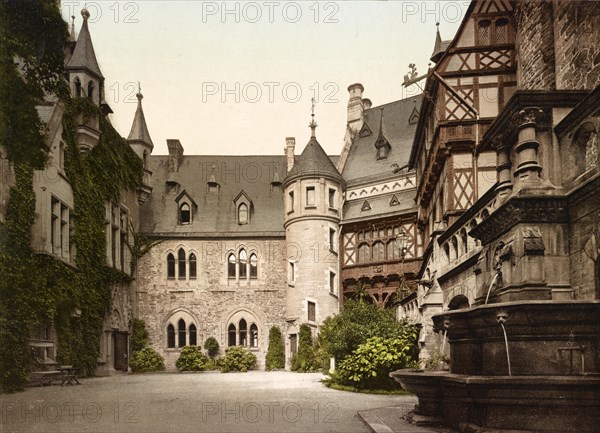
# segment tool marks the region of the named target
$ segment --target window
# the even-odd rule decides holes
[[[70,261],[71,259],[71,248],[72,244],[71,240],[72,236],[72,226],[73,220],[69,208],[57,198],[51,195],[51,211],[50,234],[50,249],[51,253]]]
[[[181,318],[178,322],[178,347],[182,347],[186,345],[186,324],[184,320]]]
[[[175,329],[173,325],[169,324],[167,328],[167,347],[170,348],[175,348]]]
[[[292,191],[290,191],[288,195],[289,199],[288,201],[289,203],[289,210],[290,212],[294,211],[294,192]]]
[[[228,258],[228,278],[231,279],[235,279],[236,277],[236,261],[235,254],[231,253]]]
[[[247,258],[246,251],[242,249],[239,253],[239,278],[244,280],[247,276]]]
[[[332,251],[336,251],[335,243],[336,239],[336,230],[332,228],[330,228],[329,231],[329,250]]]
[[[254,348],[258,348],[258,329],[255,323],[250,326],[250,346]]]
[[[60,204],[59,200],[52,196],[51,199],[51,237],[51,252],[54,254],[59,254],[59,242],[58,238],[59,234],[59,228],[58,226],[59,222]]]
[[[178,252],[178,279],[181,280],[185,280],[186,278],[186,256],[185,251],[181,247]]]
[[[495,43],[500,44],[504,44],[509,42],[509,25],[508,27],[509,22],[507,18],[503,18],[495,21],[495,36],[496,38]]]
[[[387,244],[387,260],[394,260],[397,256],[398,255],[396,251],[396,241],[392,239]]]
[[[256,279],[257,277],[257,258],[256,254],[251,254],[249,264],[250,262],[250,278]]]
[[[358,263],[365,263],[369,261],[370,259],[370,252],[369,245],[365,243],[363,243],[359,245],[358,250]]]
[[[128,237],[128,214],[126,210],[122,208],[117,204],[111,203],[106,203],[106,219],[107,261],[108,265],[127,273],[126,265],[128,248],[127,249]]]
[[[75,96],[77,97],[81,97],[82,95],[82,88],[80,79],[77,76],[74,81],[75,87]]]
[[[248,224],[248,206],[244,203],[243,203],[239,205],[238,210],[238,224],[242,225],[247,224]]]
[[[331,189],[330,187],[328,196],[329,208],[336,208],[335,203],[335,189]]]
[[[189,278],[192,279],[196,279],[197,275],[197,261],[196,257],[194,253],[189,254]]]
[[[169,253],[167,257],[167,278],[172,279],[176,278],[175,277],[175,259],[172,253]]]
[[[191,218],[190,207],[188,203],[182,203],[180,207],[180,219],[179,217],[180,224],[190,224],[191,220]]]
[[[93,98],[94,90],[94,84],[91,80],[90,82],[89,80],[87,88],[87,92],[88,96],[90,99]]]
[[[388,157],[390,149],[391,149],[389,145],[384,145],[382,146],[377,148],[377,158],[378,160],[382,159],[386,159]]]
[[[315,206],[315,187],[307,187],[306,190],[306,206]]]
[[[462,252],[463,254],[468,252],[468,238],[467,233],[465,228],[463,228],[460,233],[462,248]]]
[[[293,262],[289,262],[288,275],[288,281],[291,283],[295,282],[295,263]]]
[[[230,324],[228,328],[228,345],[229,347],[237,345],[236,344],[236,334],[237,334],[235,325],[234,324]]]
[[[491,43],[490,38],[491,34],[490,29],[491,31],[491,21],[487,20],[481,20],[478,25],[478,29],[479,45],[488,45]]]
[[[239,345],[243,346],[247,346],[247,323],[245,319],[241,319],[239,323]]]
[[[290,340],[290,352],[292,356],[296,354],[297,352],[297,334],[292,334],[289,336]]]
[[[336,275],[334,272],[330,271],[329,274],[329,285],[330,293],[334,294],[336,293],[336,289],[335,280]]]
[[[127,238],[128,234],[127,230],[128,220],[127,213],[120,209],[120,250],[119,254],[120,262],[120,270],[125,271],[126,258],[127,248]]]
[[[194,324],[190,324],[189,329],[189,345],[192,346],[196,346],[197,344],[197,329],[195,325]]]
[[[385,250],[383,242],[375,242],[373,245],[373,261],[378,262],[383,261],[385,260],[384,251]]]
[[[307,317],[308,321],[316,322],[316,305],[314,302],[308,301],[307,306]]]

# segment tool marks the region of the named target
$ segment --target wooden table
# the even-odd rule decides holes
[[[62,381],[61,385],[71,385],[78,384],[76,385],[82,384],[78,381],[77,374],[79,368],[76,368],[70,365],[65,365],[58,368],[62,375]]]

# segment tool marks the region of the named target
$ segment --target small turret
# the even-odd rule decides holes
[[[142,103],[143,96],[141,93],[141,87],[138,83],[138,92],[136,96],[138,100],[138,104],[130,132],[127,140],[131,147],[143,162],[144,173],[142,186],[138,188],[138,203],[141,205],[145,203],[152,190],[150,186],[150,178],[152,174],[148,166],[148,159],[153,149],[153,143],[148,130],[143,110]]]

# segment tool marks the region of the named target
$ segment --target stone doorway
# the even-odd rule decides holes
[[[113,333],[114,351],[113,349],[114,359],[114,370],[128,371],[128,332],[114,331]]]

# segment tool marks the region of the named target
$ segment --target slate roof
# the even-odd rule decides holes
[[[387,177],[394,172],[391,164],[405,165],[408,161],[416,127],[416,122],[410,125],[409,120],[414,110],[419,110],[421,104],[422,96],[420,95],[365,110],[364,115],[365,123],[372,133],[366,136],[357,135],[350,148],[345,166],[342,175],[349,186],[355,184],[381,177]],[[377,160],[377,152],[375,144],[379,136],[382,110],[383,112],[383,135],[391,147],[390,153],[386,159]]]
[[[143,97],[141,93],[139,93],[135,96],[138,98],[138,103],[131,130],[128,137],[128,141],[140,141],[144,143],[149,144],[153,149],[153,143],[150,136],[145,119],[141,101]]]
[[[101,72],[97,61],[88,27],[88,20],[84,12],[88,11],[81,11],[84,18],[82,27],[80,31],[74,51],[67,65],[67,69],[86,69],[95,75],[100,79],[104,78]]]
[[[152,156],[148,157],[149,169],[153,172],[150,183],[153,189],[151,196],[140,209],[141,231],[147,234],[163,234],[175,237],[197,236],[204,237],[284,236],[284,209],[283,192],[271,191],[271,184],[277,171],[280,180],[286,177],[286,160],[285,156],[181,156],[178,172],[169,172],[170,156]],[[193,224],[185,225],[178,224],[178,208],[176,199],[184,190],[198,205],[192,216]],[[243,190],[252,202],[249,225],[238,225],[234,200]],[[213,175],[220,188],[218,193],[208,193],[207,183]],[[179,184],[178,188],[168,193],[167,181]]]
[[[348,201],[344,202],[344,213],[343,224],[359,221],[395,215],[399,213],[405,213],[416,208],[414,199],[415,193],[414,189],[411,189],[403,191]],[[399,205],[390,206],[390,202],[394,194],[399,201]],[[365,201],[367,201],[371,209],[369,210],[362,210]]]
[[[343,182],[342,176],[339,172],[329,156],[328,156],[320,145],[315,137],[311,137],[311,138],[300,155],[295,157],[294,164],[288,175],[288,180],[298,176],[302,176],[306,175],[310,176],[319,175],[327,175],[335,178]]]

